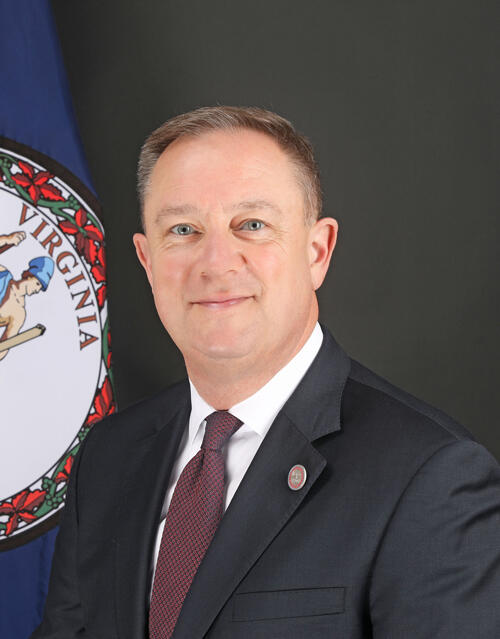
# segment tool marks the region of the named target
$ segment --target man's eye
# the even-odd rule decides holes
[[[254,231],[260,230],[261,229],[265,226],[263,222],[259,220],[247,220],[239,229]]]
[[[193,234],[194,230],[192,226],[188,224],[178,224],[171,228],[171,232],[177,235],[188,235]]]

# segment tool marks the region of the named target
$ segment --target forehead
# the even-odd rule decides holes
[[[173,204],[187,204],[212,206],[217,203],[232,204],[234,200],[267,199],[275,200],[277,205],[301,199],[302,195],[295,166],[286,154],[271,137],[261,132],[241,129],[234,131],[212,131],[197,137],[182,137],[170,144],[160,157],[153,170],[145,204],[146,211]]]

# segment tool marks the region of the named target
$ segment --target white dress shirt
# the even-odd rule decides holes
[[[226,481],[224,500],[224,510],[227,508],[258,449],[278,413],[296,388],[319,351],[323,340],[323,334],[317,322],[310,336],[299,352],[262,387],[250,397],[228,409],[230,413],[243,422],[239,429],[233,434],[223,450],[225,459]],[[200,450],[205,431],[206,417],[215,411],[198,393],[190,380],[191,402],[191,410],[188,427],[183,435],[172,471],[163,507],[154,550],[153,565],[156,566],[167,511],[177,482],[182,471],[191,458]]]

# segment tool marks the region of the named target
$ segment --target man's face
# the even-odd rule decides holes
[[[27,278],[26,283],[26,293],[29,297],[30,296],[37,293],[42,289],[42,285],[40,281],[35,277],[34,276],[32,277]]]
[[[336,228],[332,231],[332,220],[307,227],[304,217],[304,198],[291,162],[275,142],[265,134],[247,130],[233,132],[213,131],[196,138],[183,137],[171,144],[159,159],[153,171],[144,210],[146,235],[136,234],[134,240],[139,258],[146,270],[153,292],[158,313],[166,329],[183,354],[187,365],[201,359],[224,361],[239,359],[247,366],[275,368],[276,363],[293,355],[312,329],[317,317],[315,290],[322,283],[335,240]]]

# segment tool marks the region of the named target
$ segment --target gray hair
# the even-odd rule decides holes
[[[144,204],[146,195],[150,185],[151,174],[161,154],[172,142],[183,136],[199,136],[214,130],[227,130],[248,129],[262,132],[271,137],[288,156],[296,169],[298,181],[304,194],[305,223],[312,224],[320,217],[322,208],[322,197],[319,172],[311,144],[307,138],[296,131],[292,124],[284,118],[271,111],[256,107],[213,106],[200,108],[171,118],[150,134],[142,147],[138,163],[137,182],[142,224],[144,228]]]

